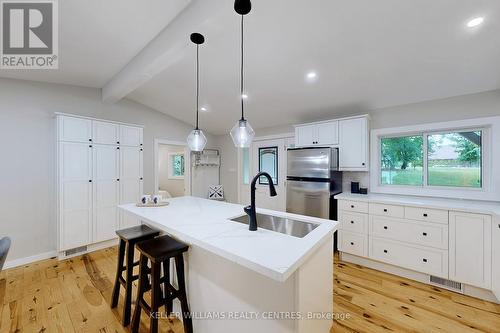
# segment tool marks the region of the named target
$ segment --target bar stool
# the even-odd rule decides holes
[[[131,311],[132,287],[132,282],[138,279],[138,275],[133,275],[133,267],[139,265],[139,261],[134,263],[134,249],[137,243],[145,240],[152,239],[160,234],[160,232],[145,225],[141,225],[116,231],[116,233],[120,239],[119,244],[117,271],[112,295],[111,308],[117,307],[120,291],[121,284],[125,289],[125,299],[123,313],[122,324],[127,327],[130,323]],[[126,277],[124,278],[122,273],[126,270]],[[125,254],[126,250],[126,261],[124,264]]]
[[[161,306],[165,306],[166,314],[168,317],[172,311],[173,300],[177,298],[180,302],[182,311],[184,330],[185,333],[193,333],[193,328],[186,293],[184,271],[184,264],[183,253],[187,251],[189,247],[185,244],[178,241],[168,236],[162,236],[157,238],[139,243],[136,247],[140,253],[139,274],[139,284],[136,305],[133,315],[131,329],[132,333],[137,333],[139,328],[141,312],[142,309],[150,316],[150,332],[158,333],[158,310]],[[175,289],[170,282],[170,272],[169,268],[171,258],[174,258],[177,275],[178,285],[178,289]],[[148,305],[144,299],[144,294],[151,289],[151,305]],[[151,261],[151,270],[148,269],[148,261]],[[161,272],[162,264],[164,275],[161,277]],[[149,284],[149,272],[151,276],[151,284]],[[163,284],[163,294],[161,290],[161,284]]]

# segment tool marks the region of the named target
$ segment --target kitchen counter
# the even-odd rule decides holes
[[[335,196],[334,198],[340,200],[362,201],[366,202],[391,204],[431,208],[457,211],[484,214],[495,215],[500,217],[500,202],[480,201],[475,200],[455,199],[428,197],[423,197],[402,195],[384,194],[370,193],[366,195],[349,193],[342,193]]]
[[[256,212],[314,223],[319,225],[303,238],[296,237],[260,228],[252,233],[247,225],[229,220],[244,215],[243,206],[193,197],[168,198],[169,205],[164,207],[138,207],[134,204],[120,205],[123,214],[131,214],[146,224],[191,245],[185,258],[187,270],[187,290],[191,311],[197,315],[210,314],[220,319],[193,318],[194,330],[198,332],[255,332],[284,333],[329,332],[332,323],[333,299],[333,234],[339,222],[258,208]],[[317,313],[318,318],[308,319],[296,318]],[[245,315],[245,320],[234,318],[234,312]],[[283,314],[283,318],[269,318],[269,314]],[[174,311],[179,307],[174,302]]]

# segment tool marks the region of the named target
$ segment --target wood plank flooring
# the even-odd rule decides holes
[[[0,274],[0,333],[28,332],[47,333],[89,332],[94,333],[129,332],[128,328],[123,328],[120,323],[122,304],[122,296],[117,309],[110,309],[109,305],[116,266],[117,249],[113,247],[89,254],[60,262],[55,259],[47,260],[5,271]],[[500,305],[487,302],[363,267],[336,260],[334,282],[334,312],[340,316],[333,324],[331,332],[364,332],[369,333],[386,332],[477,332],[500,333]],[[161,319],[160,331],[164,333],[183,333],[181,322],[175,319]],[[146,316],[142,316],[141,332],[148,332],[149,324]]]

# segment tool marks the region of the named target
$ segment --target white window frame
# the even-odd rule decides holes
[[[371,192],[378,193],[455,198],[478,200],[500,201],[500,174],[491,172],[500,168],[500,151],[493,153],[492,147],[500,147],[500,117],[486,117],[471,119],[400,127],[377,129],[371,131],[371,175],[370,180]],[[482,188],[437,186],[427,186],[427,135],[474,130],[482,130],[482,145],[481,149],[482,157]],[[424,135],[423,142],[423,152],[424,156],[423,163],[423,186],[401,185],[387,185],[381,184],[380,156],[381,152],[381,138],[386,137],[410,136],[413,135]]]
[[[168,153],[168,178],[171,179],[181,180],[185,178],[186,171],[186,162],[185,153],[181,152],[171,152],[173,153]],[[184,158],[184,174],[181,176],[177,176],[173,174],[174,170],[173,165],[173,160],[175,156],[183,156]]]

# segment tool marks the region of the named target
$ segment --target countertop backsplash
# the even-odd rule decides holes
[[[358,182],[360,183],[360,187],[364,188],[368,188],[368,191],[370,191],[369,186],[370,183],[369,172],[364,172],[344,171],[343,174],[343,185],[342,183],[343,192],[349,192],[350,194],[351,186],[351,182]]]

